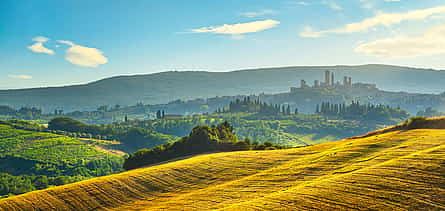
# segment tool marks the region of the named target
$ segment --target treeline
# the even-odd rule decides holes
[[[237,99],[234,101],[230,102],[228,107],[222,109],[218,108],[215,113],[237,113],[241,112],[252,113],[258,113],[266,115],[278,115],[276,114],[290,115],[291,113],[291,109],[289,105],[285,106],[286,105],[270,104],[263,102],[258,99],[251,100],[251,98],[249,97],[244,97],[243,100]],[[293,112],[297,114],[299,109],[295,109]]]
[[[31,168],[25,171],[16,172],[12,171],[14,165],[19,166],[21,165],[15,161],[10,162],[7,157],[3,159],[0,159],[0,163],[6,163],[9,167],[7,172],[0,172],[0,198],[21,194],[32,191],[44,189],[53,186],[63,185],[95,177],[108,175],[122,171],[122,158],[107,158],[77,163],[79,164],[67,164],[61,163],[61,165],[53,164],[38,164]]]
[[[63,185],[66,184],[82,180],[84,177],[74,177],[64,176],[48,177],[44,175],[23,175],[15,176],[10,174],[4,173],[0,173],[0,199],[20,194],[26,193],[32,191],[44,189],[53,186]]]
[[[88,178],[107,175],[118,172],[122,171],[122,158],[110,156],[106,157],[88,161],[82,160],[78,160],[78,163],[68,163],[61,161],[53,161],[53,163],[40,163],[36,164],[25,172],[21,171],[15,173],[27,174],[51,176],[68,176],[73,177],[80,176]],[[9,161],[9,165],[14,164],[14,161]]]
[[[21,119],[30,120],[39,119],[43,116],[42,111],[41,109],[33,107],[23,107],[17,110],[8,106],[2,105],[0,105],[0,115],[7,116],[11,116],[17,119]]]
[[[335,104],[327,102],[323,102],[321,105],[317,104],[316,109],[316,113],[327,116],[333,116],[345,119],[354,119],[361,120],[359,119],[374,120],[388,120],[393,118],[396,119],[405,119],[409,117],[409,115],[406,110],[401,109],[383,105],[365,104],[361,104],[357,101],[352,101],[352,103],[348,105],[344,103],[340,104]]]
[[[441,112],[437,110],[430,107],[429,107],[424,110],[420,110],[422,111],[417,112],[417,116],[430,117],[436,117],[445,116],[445,113],[443,112]]]
[[[6,196],[21,194],[31,191],[43,189],[52,186],[62,185],[71,183],[94,177],[103,176],[123,171],[122,167],[123,158],[106,158],[88,161],[79,161],[79,163],[72,164],[54,160],[53,163],[37,163],[30,167],[30,161],[21,159],[5,157],[6,158],[0,158],[0,163],[4,169],[0,170],[0,198]],[[23,169],[24,166],[29,166],[29,169]]]
[[[129,170],[147,165],[164,161],[184,156],[208,152],[225,151],[248,150],[252,149],[259,150],[285,148],[284,146],[273,145],[270,141],[260,145],[258,142],[251,143],[249,139],[239,141],[233,130],[233,126],[226,122],[224,122],[216,126],[197,126],[193,128],[190,134],[173,143],[168,143],[149,149],[142,149],[131,155],[124,161],[124,169]]]
[[[48,125],[48,129],[56,133],[60,133],[59,131],[65,131],[61,134],[66,135],[71,137],[94,138],[105,140],[117,140],[124,144],[123,150],[128,151],[133,151],[141,148],[150,147],[162,144],[175,139],[176,137],[159,133],[155,131],[139,127],[120,127],[119,124],[99,125],[89,125],[79,121],[66,117],[58,117],[51,120]]]
[[[318,139],[327,136],[337,137],[339,139],[358,135],[378,129],[376,124],[365,121],[331,121],[325,116],[310,114],[286,115],[257,115],[257,113],[231,113],[217,114],[215,113],[207,115],[187,117],[175,119],[137,120],[131,120],[127,122],[113,123],[117,127],[125,128],[138,127],[156,131],[160,133],[172,135],[180,137],[187,136],[196,125],[216,125],[227,121],[234,126],[237,136],[241,139],[249,138],[260,142],[271,141],[276,144],[293,145],[300,145],[299,137],[288,137],[291,135],[318,134],[313,138]],[[400,123],[402,121],[395,121],[390,124]]]

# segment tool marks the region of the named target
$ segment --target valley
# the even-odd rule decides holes
[[[190,210],[195,209],[208,210],[212,209],[241,210],[296,208],[304,210],[315,209],[340,209],[344,210],[365,209],[421,209],[439,210],[445,208],[444,181],[445,167],[444,134],[444,119],[431,119],[414,124],[417,129],[409,129],[411,124],[391,128],[364,136],[351,138],[340,141],[293,149],[264,151],[252,151],[230,152],[202,155],[187,159],[145,168],[138,169],[119,174],[103,177],[1,200],[0,209],[43,209],[56,208],[60,210],[84,210],[101,209],[132,210],[149,209]]]
[[[92,111],[101,106],[107,105],[111,107],[115,105],[130,106],[138,103],[154,105],[159,104],[166,104],[177,100],[186,101],[196,99],[202,99],[195,102],[202,104],[191,109],[176,108],[175,104],[169,105],[169,113],[204,112],[198,108],[208,103],[199,103],[207,98],[214,98],[216,103],[221,100],[220,96],[256,95],[264,92],[266,98],[262,100],[281,104],[289,100],[295,104],[303,103],[307,97],[301,98],[288,94],[272,96],[276,94],[289,92],[290,87],[300,87],[300,80],[305,80],[309,82],[316,80],[322,81],[326,70],[334,72],[340,80],[344,76],[352,77],[353,83],[358,82],[376,84],[379,89],[389,91],[387,97],[372,103],[378,103],[403,106],[403,100],[412,99],[420,103],[424,99],[436,98],[443,102],[443,98],[439,94],[445,91],[442,86],[445,82],[445,72],[436,70],[384,65],[361,65],[357,66],[310,66],[254,69],[227,72],[173,71],[145,75],[123,76],[113,77],[82,85],[14,90],[0,90],[0,105],[7,105],[17,109],[21,107],[36,107],[42,109],[44,113],[51,113],[55,110],[62,110],[66,113],[77,111]],[[341,99],[342,94],[317,93],[322,98],[311,103],[312,107],[317,103],[324,101],[331,95],[338,96],[337,100]],[[230,98],[215,106],[209,105],[211,111],[226,104],[234,98]],[[411,112],[416,112],[425,106],[415,107],[410,105],[406,108]],[[315,111],[304,106],[299,106],[306,113]],[[368,96],[376,97],[386,92],[377,92]],[[413,95],[398,92],[417,93],[426,93],[422,95]],[[422,86],[418,86],[418,81],[425,81]],[[392,99],[394,95],[399,97]],[[152,111],[159,109],[155,107]]]
[[[165,210],[170,211],[243,210],[327,210],[391,210],[402,211],[445,210],[445,47],[445,0],[413,1],[403,0],[238,0],[232,1],[76,0],[0,0],[0,148],[0,211],[34,211]]]
[[[94,177],[117,173],[122,171],[123,158],[122,154],[118,155],[102,150],[97,149],[100,145],[107,146],[97,142],[100,140],[92,141],[88,144],[79,139],[47,132],[39,132],[40,128],[39,125],[30,123],[25,121],[0,121],[0,198],[11,196],[49,187],[70,183]]]

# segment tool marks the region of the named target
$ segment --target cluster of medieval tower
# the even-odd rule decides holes
[[[339,81],[335,82],[334,72],[332,72],[328,70],[326,70],[325,73],[325,81],[320,83],[320,81],[319,80],[315,80],[312,88],[329,87],[338,87],[351,88],[352,86],[352,78],[350,77],[344,76],[343,79],[343,83],[342,85]],[[305,80],[301,80],[301,84],[300,88],[311,88],[306,82]]]

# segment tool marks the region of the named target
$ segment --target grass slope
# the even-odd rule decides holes
[[[328,210],[341,209],[384,210],[417,209],[445,210],[445,130],[429,129],[414,129],[388,131],[358,138],[287,150],[233,152],[202,155],[188,159],[135,170],[26,194],[8,199],[0,200],[0,210],[33,210],[37,209],[78,210],[106,209],[125,210],[206,210],[210,209],[229,210],[261,210],[281,209],[304,210],[317,209]]]
[[[52,163],[59,164],[60,162],[71,163],[77,163],[81,159],[88,161],[89,160],[98,159],[113,155],[96,150],[95,148],[77,139],[50,133],[29,131],[19,129],[15,129],[8,125],[0,125],[0,157],[12,156],[44,163]]]
[[[96,177],[121,172],[123,163],[123,152],[108,149],[107,145],[118,144],[110,141],[87,139],[80,140],[80,139],[44,132],[39,132],[39,125],[24,121],[11,120],[11,121],[0,121],[0,198],[16,195],[57,185],[61,185]]]

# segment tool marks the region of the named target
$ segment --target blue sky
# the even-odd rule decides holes
[[[226,71],[246,68],[303,65],[323,65],[379,63],[445,69],[445,0],[440,0],[297,0],[162,0],[134,0],[128,1],[106,0],[78,0],[74,1],[46,0],[2,0],[0,6],[0,89],[39,87],[78,84],[118,75],[142,74],[173,70],[191,70]]]

